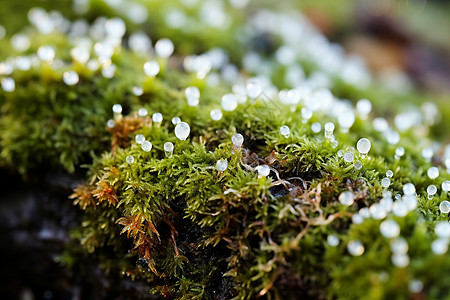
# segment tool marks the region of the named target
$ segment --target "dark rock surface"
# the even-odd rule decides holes
[[[144,283],[105,274],[98,266],[95,261],[95,257],[90,257],[81,265],[75,266],[71,269],[64,266],[59,259],[63,252],[70,242],[70,230],[80,225],[81,213],[68,198],[72,188],[77,185],[78,179],[62,174],[51,174],[42,176],[39,181],[24,181],[18,176],[9,174],[6,170],[0,170],[0,177],[2,184],[0,196],[0,299],[19,299],[23,300],[40,299],[157,299],[149,293],[149,286]]]

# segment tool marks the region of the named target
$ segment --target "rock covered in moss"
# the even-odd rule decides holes
[[[82,226],[73,233],[86,253],[97,254],[104,270],[146,282],[152,291],[169,298],[229,298],[248,299],[258,297],[282,299],[306,298],[375,299],[421,297],[439,299],[448,294],[449,244],[447,194],[449,177],[442,163],[449,157],[426,137],[435,116],[432,111],[416,109],[397,115],[392,122],[370,116],[371,101],[358,99],[362,91],[374,91],[369,73],[360,61],[344,55],[331,45],[301,17],[261,10],[254,14],[247,39],[264,43],[263,33],[281,40],[264,51],[258,48],[237,56],[242,59],[242,71],[230,61],[226,49],[213,49],[202,54],[183,57],[169,40],[161,39],[153,47],[145,34],[137,33],[125,43],[126,25],[119,19],[99,19],[89,28],[103,33],[88,35],[79,32],[69,38],[65,32],[42,32],[42,28],[30,29],[31,34],[11,37],[11,44],[19,54],[2,63],[1,157],[6,165],[13,166],[23,173],[45,167],[73,171],[92,154],[94,160],[89,169],[86,184],[76,188],[71,198],[85,212]],[[304,35],[299,38],[291,28],[303,29]],[[358,103],[355,108],[344,96]],[[375,112],[382,105],[373,101]],[[244,26],[236,20],[231,26]],[[224,9],[213,7],[226,15]]]

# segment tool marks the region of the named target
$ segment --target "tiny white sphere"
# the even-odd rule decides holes
[[[210,111],[210,116],[212,120],[217,121],[221,120],[221,119],[223,116],[223,114],[221,110],[219,109],[214,109]]]
[[[167,58],[173,54],[174,50],[174,46],[173,42],[169,39],[165,38],[161,38],[163,39],[158,40],[155,45],[155,49],[156,55],[163,58]]]
[[[107,126],[108,128],[112,128],[116,125],[115,124],[114,120],[111,119],[107,121]]]
[[[198,106],[199,102],[200,94],[200,92],[198,88],[194,86],[190,86],[185,89],[185,95],[187,102],[189,106]]]
[[[427,194],[430,195],[435,195],[437,192],[437,187],[434,185],[429,185],[427,188]]]
[[[356,170],[360,170],[362,167],[363,166],[361,161],[358,160],[354,162],[354,167]]]
[[[422,281],[421,281],[417,279],[414,279],[410,281],[408,285],[408,290],[412,293],[418,293],[422,291],[423,289],[423,285]]]
[[[389,144],[394,145],[399,143],[400,139],[400,134],[398,132],[391,130],[386,133],[386,139]]]
[[[262,90],[263,92],[261,85],[257,82],[251,81],[246,84],[246,88],[247,94],[251,99],[254,99],[258,97],[262,94]]]
[[[138,111],[138,116],[140,117],[144,117],[148,115],[148,113],[147,109],[143,108],[140,108]]]
[[[258,175],[264,177],[268,176],[270,174],[270,170],[269,166],[265,165],[261,165],[254,168],[258,171]]]
[[[370,113],[372,109],[372,105],[370,101],[367,99],[362,99],[358,101],[356,105],[356,109],[358,113],[362,118],[366,118],[369,113]]]
[[[352,240],[354,241],[349,241],[347,247],[348,252],[353,256],[361,256],[364,252],[365,250],[363,244],[358,240]]]
[[[441,255],[447,253],[448,249],[448,245],[449,241],[446,239],[442,239],[440,238],[432,242],[431,248],[433,253],[437,255]]]
[[[409,256],[406,254],[394,254],[392,257],[392,262],[394,265],[395,266],[399,268],[404,268],[408,266],[410,261]]]
[[[402,147],[398,147],[397,149],[396,147],[395,154],[396,156],[401,157],[405,154],[405,149]]]
[[[244,137],[239,133],[237,133],[233,135],[232,140],[232,144],[236,147],[241,147],[244,141]]]
[[[354,214],[352,217],[352,223],[355,224],[360,224],[364,221],[364,217],[362,215],[358,214]]]
[[[228,166],[228,163],[226,159],[221,159],[216,162],[216,166],[217,170],[218,170],[222,172],[226,170]]]
[[[406,254],[408,251],[409,247],[407,242],[403,237],[399,237],[397,238],[392,240],[390,244],[390,248],[393,253],[396,254]]]
[[[404,195],[402,198],[402,199],[406,206],[409,211],[412,211],[416,209],[418,205],[418,203],[417,198],[415,193],[411,195]]]
[[[439,175],[439,169],[436,167],[431,167],[427,170],[427,174],[430,179],[436,179]]]
[[[162,114],[157,112],[158,113],[154,113],[152,116],[152,118],[153,122],[157,123],[161,123],[163,121],[163,117]]]
[[[134,161],[134,157],[131,155],[130,155],[126,157],[126,161],[128,164],[132,164]]]
[[[389,178],[386,177],[381,180],[381,185],[385,188],[389,187],[391,182]]]
[[[422,156],[427,160],[431,160],[432,156],[433,158],[434,152],[434,151],[432,147],[427,147],[422,150]]]
[[[181,119],[178,117],[173,117],[172,120],[172,124],[175,125],[176,125],[181,122]]]
[[[393,203],[392,207],[392,211],[395,216],[400,217],[404,217],[409,213],[407,205],[402,201],[397,201]]]
[[[37,54],[39,59],[43,61],[52,61],[55,57],[55,51],[53,47],[49,46],[42,46],[38,48]]]
[[[15,83],[14,79],[10,77],[6,77],[1,79],[1,83],[2,89],[6,92],[13,92],[15,89]]]
[[[172,153],[170,152],[173,152],[174,148],[174,144],[171,142],[166,142],[164,145],[164,151]]]
[[[104,65],[102,69],[102,76],[106,78],[113,78],[117,69],[116,65],[112,64],[107,64],[109,65]]]
[[[350,191],[344,191],[346,192],[342,192],[339,196],[339,200],[341,204],[348,206],[352,205],[354,202],[354,194]]]
[[[137,144],[142,144],[145,140],[145,136],[141,134],[139,134],[135,136],[135,140]]]
[[[403,186],[403,191],[404,195],[412,195],[416,192],[416,188],[415,188],[414,184],[410,183],[408,183]]]
[[[392,170],[388,170],[386,173],[386,177],[391,178],[393,177],[393,171]]]
[[[88,47],[84,46],[78,46],[74,48],[70,51],[70,52],[72,59],[82,64],[86,64],[89,61],[90,57],[90,51]]]
[[[160,67],[157,61],[147,61],[144,65],[144,73],[148,76],[153,77],[157,75],[160,71]]]
[[[387,214],[386,207],[383,205],[379,203],[376,203],[371,206],[369,210],[370,210],[371,216],[373,219],[380,220],[385,218]]]
[[[141,87],[135,86],[133,87],[132,88],[132,93],[136,96],[141,96],[143,93],[143,89]]]
[[[175,127],[175,134],[178,139],[182,140],[186,140],[189,135],[190,131],[190,125],[185,122],[179,122]]]
[[[374,129],[379,132],[384,132],[388,129],[389,125],[386,119],[379,117],[374,119],[372,124],[373,124]]]
[[[450,211],[450,202],[446,200],[445,200],[440,203],[439,208],[441,212],[441,213],[448,214]]]
[[[120,104],[117,104],[113,105],[112,109],[114,113],[119,114],[122,112],[122,106]]]
[[[311,130],[315,133],[319,133],[321,131],[321,127],[322,127],[320,123],[316,122],[311,125]]]
[[[439,221],[435,226],[435,232],[438,237],[444,239],[450,239],[450,223],[447,221]]]
[[[284,125],[280,127],[280,134],[286,137],[289,137],[290,135],[290,130],[289,126],[285,125]]]
[[[305,121],[308,121],[313,115],[313,111],[308,108],[305,107],[301,109],[301,113],[302,117]]]
[[[142,150],[146,152],[149,152],[152,148],[152,143],[150,141],[146,140],[147,141],[143,141],[141,145]]]
[[[78,83],[79,82],[79,78],[78,74],[74,71],[68,71],[63,73],[63,80],[66,85],[74,85]]]
[[[450,181],[446,180],[448,181],[444,181],[441,186],[443,191],[445,192],[449,192],[450,190]]]
[[[224,95],[221,100],[221,104],[222,108],[226,111],[232,111],[236,109],[238,104],[236,97],[234,94],[229,93]]]
[[[332,234],[330,235],[328,235],[327,240],[328,245],[332,247],[334,247],[338,246],[340,241],[339,242],[339,238],[336,235]]]
[[[324,127],[325,131],[329,132],[333,132],[335,128],[335,127],[334,123],[330,122],[327,122]]]
[[[344,151],[343,150],[339,150],[337,153],[338,158],[339,157],[343,157],[344,153]]]
[[[366,138],[361,138],[357,143],[357,150],[362,154],[366,154],[370,151],[371,147],[371,142]]]
[[[380,231],[383,236],[387,238],[394,238],[399,236],[400,232],[400,227],[397,222],[396,222],[393,220],[384,220],[380,225]]]
[[[355,121],[355,116],[353,112],[354,111],[348,110],[344,112],[343,112],[338,115],[338,123],[342,130],[346,131],[350,128],[351,128]]]
[[[354,153],[352,151],[348,151],[342,156],[344,157],[344,161],[349,163],[353,162],[354,158]]]
[[[360,215],[364,218],[369,218],[371,216],[370,211],[371,210],[367,207],[363,207],[365,208],[361,208],[358,213]]]

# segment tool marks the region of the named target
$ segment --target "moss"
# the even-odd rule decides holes
[[[172,36],[180,50],[169,60],[158,58],[162,71],[155,77],[145,77],[141,66],[150,57],[133,54],[125,47],[117,47],[110,61],[118,67],[115,76],[109,79],[70,59],[71,40],[63,34],[42,35],[32,28],[26,29],[31,38],[30,56],[42,45],[52,44],[63,63],[61,69],[42,61],[28,71],[15,70],[11,76],[16,81],[16,89],[12,94],[1,90],[0,143],[2,164],[29,176],[47,169],[73,172],[85,164],[87,171],[85,183],[74,190],[71,198],[83,211],[83,221],[72,237],[79,244],[68,250],[63,259],[69,265],[76,265],[84,255],[95,255],[104,270],[147,282],[150,291],[172,299],[252,299],[258,297],[273,299],[313,298],[322,299],[402,299],[412,297],[443,298],[448,295],[449,254],[435,254],[430,247],[436,238],[433,232],[437,221],[448,221],[448,214],[441,214],[437,205],[448,197],[445,191],[428,200],[426,189],[431,184],[439,185],[450,177],[441,166],[438,179],[431,179],[425,174],[431,165],[442,166],[437,154],[433,162],[422,157],[422,149],[433,143],[428,137],[431,129],[427,122],[401,133],[401,144],[406,151],[400,159],[395,157],[396,145],[387,143],[385,135],[373,129],[372,120],[358,117],[348,133],[337,127],[333,140],[311,130],[312,122],[335,121],[335,115],[317,111],[308,122],[301,118],[301,111],[305,104],[287,105],[265,95],[238,105],[234,111],[225,111],[220,121],[210,119],[210,111],[219,106],[221,96],[231,89],[227,81],[220,79],[216,85],[211,84],[211,78],[199,78],[182,70],[180,64],[183,54],[226,44],[234,61],[241,61],[241,46],[251,50],[252,40],[232,50],[235,33],[242,29],[241,15],[237,11],[229,34],[222,42],[215,29],[201,28],[190,35],[179,34],[164,26],[153,30]],[[393,195],[401,194],[405,183],[413,183],[417,192],[418,208],[401,217],[389,213],[387,218],[396,221],[410,248],[408,255],[410,262],[406,267],[394,266],[389,240],[380,233],[380,218],[365,217],[360,223],[352,219],[362,209],[374,209],[389,190]],[[420,103],[421,94],[393,95],[375,84],[363,88],[342,82],[336,75],[328,74],[334,95],[350,99],[343,106],[367,96],[374,100],[375,113],[384,112],[392,117],[405,106]],[[273,82],[280,88],[289,88],[285,79],[286,67],[277,63],[273,55],[283,38],[269,35],[269,42],[262,38],[259,53],[268,66],[273,65]],[[342,159],[341,151],[351,151],[361,137],[370,138],[373,147],[367,157],[355,155],[362,165],[360,169]],[[170,119],[177,117],[190,124],[190,137],[184,141],[177,139]],[[184,87],[196,85],[201,91],[200,106],[189,107],[184,98]],[[65,70],[76,70],[81,81],[74,86],[66,86],[61,79]],[[164,119],[161,124],[153,122],[150,116],[138,116],[139,108],[162,113]],[[361,241],[365,249],[363,255],[351,255],[348,250],[349,241]],[[340,203],[339,197],[344,190],[353,192],[355,203],[348,207]],[[148,153],[134,140],[140,133],[154,145]],[[321,69],[315,61],[305,59],[305,71],[308,76]],[[109,16],[115,11],[100,1],[92,1],[92,6]],[[380,184],[387,170],[393,170],[392,184],[386,189]],[[245,136],[242,148],[232,145],[232,137],[236,132]],[[421,280],[425,289],[412,292],[408,286],[415,279]],[[258,176],[257,166],[270,165],[270,176]],[[215,168],[218,159],[227,159],[228,167],[223,173]],[[164,142],[172,142],[175,146],[173,155],[165,154]],[[111,108],[115,104],[122,104],[123,114],[114,115]],[[284,125],[291,127],[290,137],[281,136],[280,129]],[[331,235],[338,237],[340,244],[331,246],[326,240]],[[152,4],[162,12],[168,9],[163,2],[156,1]],[[132,86],[141,86],[144,94],[137,96],[132,93]],[[259,75],[244,69],[240,76]],[[106,127],[108,119],[114,119],[114,126]],[[4,57],[15,54],[9,47]],[[131,155],[134,163],[127,163],[126,158]],[[162,23],[162,16],[152,21]],[[390,105],[397,98],[399,105]]]

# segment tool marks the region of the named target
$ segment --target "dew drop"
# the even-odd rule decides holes
[[[135,160],[133,156],[131,155],[130,155],[126,157],[126,161],[128,164],[132,164],[134,161]]]
[[[15,89],[15,82],[13,78],[7,77],[1,79],[1,83],[2,89],[6,92],[13,92]]]
[[[381,180],[381,184],[384,188],[388,188],[389,187],[391,182],[389,178],[386,177]]]
[[[217,170],[221,171],[222,172],[226,170],[228,166],[228,163],[226,159],[221,159],[217,161],[216,166]]]
[[[357,143],[357,150],[362,154],[366,154],[370,151],[371,147],[371,142],[366,138],[361,138]]]
[[[244,137],[239,133],[235,133],[237,134],[234,134],[232,138],[232,142],[233,146],[237,147],[241,147],[244,141]]]
[[[194,86],[190,86],[185,89],[185,95],[188,105],[193,107],[198,106],[199,102],[200,94],[200,92],[198,88]]]
[[[148,115],[148,113],[147,109],[143,108],[140,108],[138,111],[138,116],[140,117],[144,117]]]
[[[172,124],[175,125],[176,125],[181,122],[181,119],[178,117],[173,117],[172,120]]]
[[[155,51],[156,55],[163,58],[167,58],[171,56],[173,54],[174,50],[174,46],[173,42],[169,39],[165,38],[162,38],[155,43]]]
[[[145,136],[141,134],[139,134],[135,136],[135,140],[137,144],[142,144],[145,140]]]
[[[410,183],[408,183],[403,186],[403,191],[404,195],[412,195],[416,192],[416,188],[415,188],[414,184]]]
[[[270,170],[269,166],[265,165],[260,165],[255,168],[257,171],[259,176],[265,177],[269,175],[270,174]]]
[[[358,240],[352,240],[354,241],[349,241],[347,247],[348,252],[353,256],[361,256],[364,252],[365,250],[363,244]]]
[[[152,148],[152,143],[149,141],[143,141],[141,145],[142,150],[146,152],[149,152]]]
[[[394,238],[399,236],[400,232],[400,227],[397,222],[396,222],[393,220],[384,220],[380,225],[380,231],[382,235],[386,238]]]
[[[346,153],[345,151],[343,158],[344,156],[344,161],[349,163],[353,162],[354,158],[354,153],[351,151],[347,151]]]
[[[221,100],[221,104],[222,108],[226,111],[232,111],[236,109],[238,104],[236,97],[234,94],[229,93],[224,95]]]
[[[440,221],[442,222],[438,222],[435,227],[435,232],[438,237],[444,239],[450,239],[450,223],[447,221]]]
[[[328,245],[332,247],[335,247],[339,245],[339,239],[336,235],[330,234],[332,235],[328,235],[327,240]]]
[[[286,125],[284,125],[280,127],[280,134],[287,138],[290,136],[290,128]]]
[[[162,114],[157,112],[158,113],[154,113],[152,116],[152,118],[153,122],[157,123],[161,123],[163,121],[163,117]]]
[[[63,73],[63,80],[66,85],[74,85],[78,83],[79,82],[79,78],[78,74],[74,71],[68,71]]]
[[[448,241],[449,240],[440,238],[432,242],[431,248],[433,253],[437,255],[441,255],[447,253],[448,249]]]
[[[406,254],[409,248],[407,241],[402,237],[398,237],[398,238],[392,240],[390,244],[390,248],[393,253],[396,254]]]
[[[350,191],[344,191],[346,192],[342,192],[339,196],[339,200],[341,204],[348,206],[352,205],[354,202],[354,196],[352,192]]]
[[[427,194],[432,196],[436,194],[437,192],[437,187],[434,185],[429,185],[427,188]]]
[[[318,133],[320,132],[322,128],[320,127],[322,127],[320,123],[316,122],[311,125],[311,129],[314,133]]]
[[[214,109],[210,111],[210,116],[212,120],[217,121],[221,120],[223,116],[223,114],[221,110],[219,109]]]
[[[442,213],[446,214],[450,212],[450,202],[446,200],[445,200],[440,203],[439,208],[441,212]]]
[[[392,257],[392,262],[394,265],[395,266],[399,268],[404,268],[408,266],[410,261],[409,256],[406,254],[394,254]]]
[[[392,170],[388,170],[386,173],[386,177],[391,178],[393,177],[393,171]]]
[[[122,106],[120,104],[117,104],[113,105],[112,109],[114,113],[119,114],[122,112]]]
[[[144,73],[148,76],[152,77],[156,76],[159,72],[160,71],[160,67],[158,63],[159,62],[153,61],[149,61],[144,64]]]
[[[190,131],[190,125],[185,122],[179,122],[175,127],[175,134],[178,139],[182,140],[186,140],[189,135]]]
[[[427,170],[427,174],[430,179],[436,179],[439,175],[439,169],[436,167],[431,167]]]

